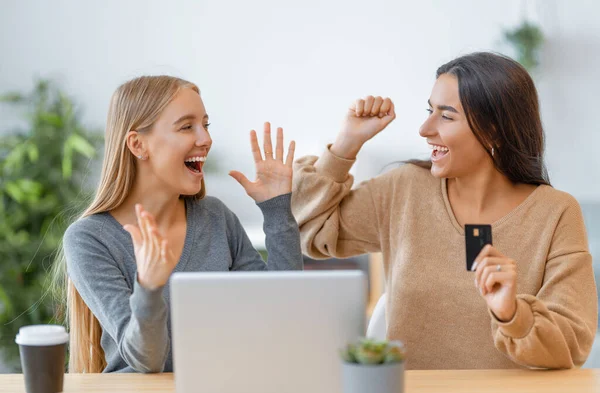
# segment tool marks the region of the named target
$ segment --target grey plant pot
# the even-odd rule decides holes
[[[381,365],[366,365],[342,362],[342,377],[343,393],[404,393],[404,362]]]

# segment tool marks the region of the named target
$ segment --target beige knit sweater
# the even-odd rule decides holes
[[[303,157],[295,162],[292,210],[300,226],[303,251],[314,258],[345,257],[371,252],[382,252],[386,278],[388,338],[405,341],[408,351],[407,367],[411,369],[482,369],[531,367],[548,368],[569,368],[581,365],[587,358],[595,336],[598,310],[596,288],[581,209],[572,196],[548,186],[539,186],[521,205],[492,225],[494,247],[517,262],[517,313],[511,322],[501,324],[490,312],[474,285],[474,273],[466,271],[464,231],[455,219],[448,201],[445,179],[434,178],[427,170],[408,164],[367,181],[352,190],[353,178],[348,172],[354,162],[337,157],[327,149],[321,157]]]

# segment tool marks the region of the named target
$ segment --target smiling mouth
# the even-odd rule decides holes
[[[202,163],[200,162],[185,162],[185,166],[190,170],[195,173],[202,173]]]
[[[444,156],[448,154],[449,150],[448,148],[444,146],[434,145],[430,144],[430,148],[432,149],[432,159],[434,159],[434,160],[443,158]]]
[[[189,158],[184,161],[185,166],[193,173],[196,174],[201,174],[202,172],[202,168],[206,160],[206,156],[202,157],[199,156],[195,157]]]

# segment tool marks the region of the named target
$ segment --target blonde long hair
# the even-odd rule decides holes
[[[126,145],[126,135],[130,130],[149,131],[161,113],[181,89],[190,88],[199,93],[198,87],[190,82],[170,76],[143,76],[124,83],[116,90],[111,99],[107,120],[105,136],[105,149],[100,182],[95,197],[87,209],[80,215],[80,219],[97,213],[112,211],[123,203],[131,191],[136,175],[136,159]],[[70,331],[70,343],[69,372],[82,373],[100,373],[107,365],[101,343],[102,329],[99,322],[85,303],[73,283],[68,277],[64,252],[61,245],[53,269],[53,283],[60,299],[63,311],[66,302],[66,318]],[[189,198],[200,199],[205,196],[205,187],[203,179],[201,192]]]

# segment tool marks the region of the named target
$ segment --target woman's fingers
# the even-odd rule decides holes
[[[476,258],[474,262],[477,262],[487,256],[498,257],[503,257],[505,256],[501,253],[495,248],[490,244],[486,244]]]
[[[483,289],[484,295],[493,292],[493,288],[497,285],[506,286],[511,286],[514,284],[516,277],[516,271],[511,270],[509,271],[491,272],[485,277],[485,281],[483,283]]]
[[[153,228],[152,231],[153,237],[152,235],[152,240],[153,250],[152,248],[153,254],[157,257],[159,257],[160,253],[162,238],[157,228]]]
[[[147,241],[151,243],[153,235],[152,231],[153,229],[151,222],[151,220],[148,213],[144,211],[142,214],[142,218],[147,236]]]
[[[516,272],[516,266],[511,263],[509,259],[505,258],[500,258],[488,257],[484,259],[483,264],[478,268],[476,280],[476,285],[480,290],[483,296],[488,293],[492,290],[492,287],[487,287],[486,284],[490,275],[501,273]]]
[[[232,177],[248,192],[252,184],[252,182],[242,173],[238,171],[230,171],[229,174]]]
[[[153,215],[148,212],[145,212],[144,215],[146,219],[147,223],[149,229],[154,230],[158,230],[158,226],[155,219]]]
[[[251,130],[250,133],[250,139],[251,149],[255,163],[259,163],[259,162],[263,161],[260,149],[259,147],[257,135],[255,130]]]
[[[357,99],[354,104],[354,108],[355,116],[360,117],[362,116],[364,111],[365,101],[362,99]]]
[[[390,98],[385,98],[382,102],[381,106],[379,110],[379,117],[382,117],[388,115],[393,106]]]
[[[280,126],[277,129],[277,133],[276,154],[276,160],[282,162],[283,162],[284,149],[283,147],[284,139],[283,130]]]
[[[385,117],[386,117],[386,126],[393,121],[396,117],[395,110],[395,106],[394,104],[390,99],[391,105],[390,109],[385,113],[387,113]]]
[[[144,212],[143,208],[141,204],[136,204],[135,206],[136,216],[141,235],[141,239],[142,243],[145,243],[147,238],[148,238],[148,234],[146,232],[146,228],[144,220],[142,216],[143,212]]]
[[[136,262],[138,269],[138,281],[143,287],[153,289],[164,286],[176,263],[168,246],[167,240],[163,238],[156,221],[153,215],[143,209],[140,205],[136,205],[136,215],[140,226],[139,230],[135,225],[125,225],[124,229],[131,234],[134,244],[138,243],[139,247],[135,250],[136,258]],[[161,266],[164,262],[169,264],[169,269]],[[144,233],[144,238],[142,241],[142,233]]]
[[[264,154],[264,159],[275,159],[283,163],[284,155],[284,136],[283,129],[279,126],[277,130],[275,151],[273,149],[271,134],[271,126],[269,122],[265,122],[264,127],[264,138],[263,142]],[[263,161],[256,132],[251,129],[250,136],[251,149],[252,151],[255,163]],[[288,150],[288,160],[290,156],[290,152]],[[292,153],[292,159],[293,157],[293,151]],[[275,158],[273,155],[275,153]],[[286,164],[287,166],[287,159]]]
[[[371,116],[375,116],[381,117],[383,116],[380,116],[380,110],[383,103],[383,98],[378,96],[374,98],[373,106],[372,106],[370,114]]]
[[[475,259],[472,267],[472,271],[475,271],[483,259],[487,257],[496,257],[505,258],[503,257],[505,256],[495,249],[492,245],[488,244],[483,247],[483,248]]]
[[[271,137],[271,131],[270,124],[269,122],[265,122],[264,127],[264,139],[263,143],[264,149],[264,153],[265,159],[273,159],[273,151]]]
[[[351,108],[357,117],[377,117],[382,118],[389,116],[388,124],[395,118],[394,105],[390,98],[384,98],[380,96],[368,96],[363,99],[357,99]]]
[[[481,281],[481,277],[485,269],[490,266],[495,266],[499,264],[503,264],[505,263],[504,258],[500,258],[488,256],[483,257],[479,262],[474,262],[478,264],[477,265],[475,271],[475,278],[478,283]]]
[[[373,96],[367,96],[364,101],[365,102],[362,116],[370,116],[375,99]]]
[[[161,257],[163,262],[168,262],[167,255],[167,249],[168,241],[165,239],[163,239],[160,246],[160,251]]]
[[[142,215],[145,221],[146,225],[146,230],[149,235],[148,240],[147,238],[150,253],[158,258],[158,254],[160,251],[160,245],[162,238],[156,222],[154,216],[149,213],[145,211]]]
[[[173,267],[179,262],[173,259],[175,258],[171,258],[172,256],[170,252],[168,241],[164,238],[161,242],[160,246],[161,260],[165,263],[171,267]]]
[[[291,168],[292,168],[293,163],[294,159],[295,147],[295,141],[291,141],[289,146],[288,148],[288,152],[286,160],[285,165]]]

